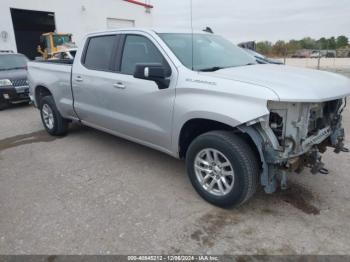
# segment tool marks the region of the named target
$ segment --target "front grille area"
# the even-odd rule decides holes
[[[343,99],[340,99],[336,100],[325,102],[321,104],[315,104],[312,106],[310,106],[310,112],[308,130],[308,136],[310,136],[316,134],[319,130],[324,128],[327,126],[331,125],[334,120],[337,116],[337,113],[341,107],[343,103]]]
[[[12,79],[11,81],[13,86],[15,87],[20,86],[27,86],[28,84],[28,83],[27,79]]]
[[[307,150],[312,146],[321,142],[332,133],[332,131],[339,121],[342,109],[345,107],[345,103],[344,98],[330,101],[315,103],[302,103],[280,102],[275,102],[269,101],[268,105],[270,112],[269,124],[279,144],[278,146],[292,148],[291,152],[289,153],[298,154]]]

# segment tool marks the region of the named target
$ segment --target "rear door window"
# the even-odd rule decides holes
[[[83,63],[87,68],[96,70],[105,71],[111,71],[111,63],[113,55],[116,42],[116,35],[108,35],[104,36],[92,37],[90,38],[88,44],[86,51],[84,63]]]

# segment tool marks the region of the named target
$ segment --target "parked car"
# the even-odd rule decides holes
[[[276,59],[269,58],[255,51],[250,49],[245,48],[242,50],[244,50],[249,54],[253,56],[256,60],[257,63],[262,64],[274,64],[281,65],[285,64],[283,62]]]
[[[324,57],[324,55],[318,51],[314,51],[310,54],[310,58],[320,58]]]
[[[0,51],[0,110],[3,110],[11,104],[26,103],[30,102],[29,93],[29,87],[27,79],[27,65],[28,59],[24,55],[7,51],[3,52]]]
[[[132,29],[127,29],[90,34],[85,37],[83,46],[78,50],[72,65],[55,61],[29,63],[30,92],[35,104],[39,108],[43,124],[50,135],[66,135],[70,121],[79,121],[83,124],[150,147],[186,161],[187,171],[192,185],[204,199],[217,206],[237,206],[247,201],[255,193],[258,183],[262,185],[267,193],[275,192],[278,183],[285,189],[288,176],[294,172],[299,172],[305,167],[310,167],[313,173],[326,172],[321,161],[321,154],[329,147],[335,148],[336,152],[346,151],[344,144],[344,130],[342,126],[342,112],[345,106],[346,96],[350,95],[350,80],[337,74],[321,71],[269,64],[258,64],[253,57],[220,36],[203,32],[194,33]]]
[[[293,58],[307,58],[307,56],[302,54],[294,54],[290,56]]]
[[[301,49],[297,50],[294,54],[293,53],[291,57],[294,58],[306,58],[310,57],[311,51],[312,50],[306,49]]]
[[[328,58],[335,58],[336,56],[336,52],[337,51],[334,50],[326,52],[325,57]]]

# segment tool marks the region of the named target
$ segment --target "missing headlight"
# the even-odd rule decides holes
[[[270,113],[269,122],[270,128],[272,129],[278,140],[281,146],[281,144],[282,144],[284,132],[283,133],[284,125],[283,119],[278,113],[274,112],[272,112]]]

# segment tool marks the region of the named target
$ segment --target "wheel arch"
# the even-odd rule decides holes
[[[218,130],[222,130],[231,131],[246,141],[253,150],[257,157],[263,162],[262,156],[259,151],[259,146],[256,139],[252,136],[253,132],[247,132],[247,129],[240,127],[246,124],[236,125],[237,122],[218,121],[208,118],[192,118],[184,122],[181,128],[176,140],[177,144],[178,156],[181,159],[185,159],[187,150],[190,144],[194,139],[200,135],[210,131]],[[249,129],[251,127],[246,127]]]
[[[40,106],[40,102],[43,97],[47,96],[52,95],[52,92],[48,88],[43,85],[37,85],[34,90],[35,104],[38,108]]]
[[[189,120],[185,122],[181,129],[178,140],[178,156],[182,159],[186,157],[186,153],[189,146],[192,141],[197,137],[202,134],[210,131],[219,130],[223,130],[232,131],[236,135],[243,139],[250,146],[259,162],[260,174],[261,172],[260,181],[261,185],[264,186],[266,192],[271,193],[275,191],[275,184],[269,181],[269,165],[267,164],[263,149],[264,142],[263,138],[257,130],[256,126],[258,123],[248,126],[246,124],[242,124],[237,126],[232,126],[226,123],[219,122],[214,120],[202,118],[189,119]],[[204,126],[206,128],[201,128]]]

